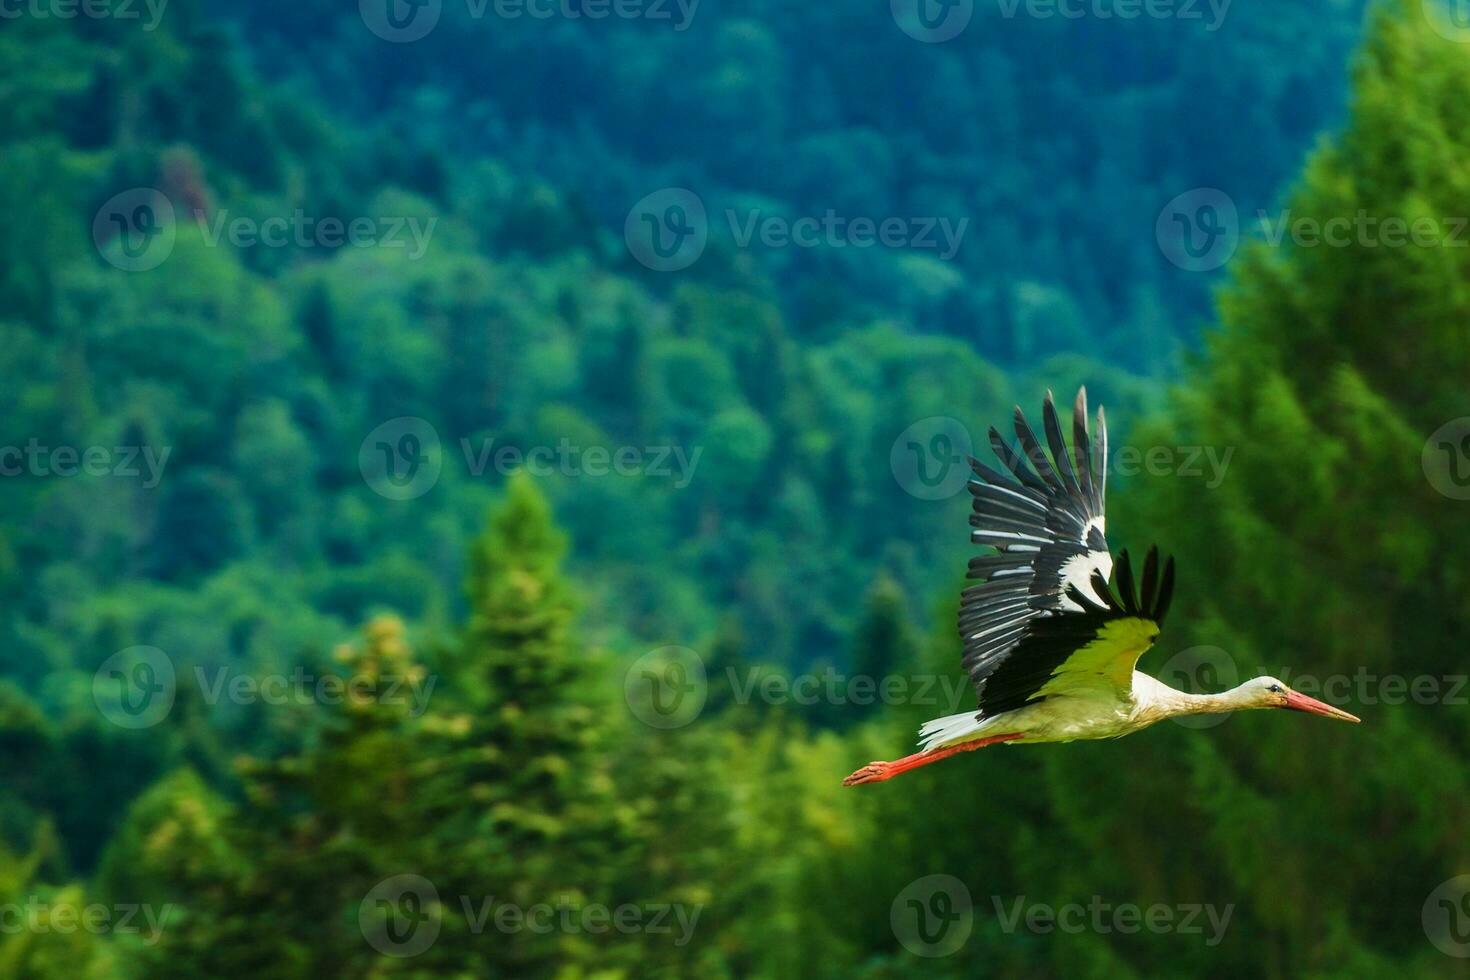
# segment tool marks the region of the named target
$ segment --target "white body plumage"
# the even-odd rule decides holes
[[[1065,742],[1074,740],[1115,738],[1135,732],[1167,718],[1190,714],[1226,712],[1262,706],[1257,703],[1261,689],[1269,688],[1272,678],[1258,678],[1222,694],[1197,695],[1179,691],[1140,671],[1132,672],[1131,690],[1098,688],[1050,698],[1013,711],[982,718],[972,711],[927,721],[920,730],[921,750],[930,751],[1003,733],[1020,735],[1012,743]]]

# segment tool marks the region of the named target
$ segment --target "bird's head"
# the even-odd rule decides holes
[[[1242,685],[1248,708],[1286,708],[1359,724],[1360,719],[1352,714],[1293,690],[1277,678],[1262,675]]]

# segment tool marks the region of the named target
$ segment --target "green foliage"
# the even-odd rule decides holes
[[[509,481],[506,499],[472,549],[467,584],[471,610],[456,663],[466,677],[452,677],[454,690],[470,692],[458,715],[441,726],[426,794],[443,810],[436,831],[460,842],[447,882],[458,896],[493,896],[524,908],[563,897],[580,904],[607,887],[609,879],[597,869],[623,846],[624,825],[601,750],[607,704],[592,702],[587,693],[593,662],[572,643],[569,589],[558,568],[565,546],[546,501],[529,476],[519,472]],[[550,972],[557,961],[577,959],[581,940],[566,935],[542,938],[529,930],[492,959],[509,972]]]
[[[1465,868],[1464,714],[1440,705],[1363,704],[1366,726],[1348,734],[1300,718],[1242,717],[1205,733],[1167,725],[1124,742],[988,751],[857,792],[837,784],[857,763],[894,754],[922,721],[969,706],[952,619],[967,500],[913,497],[887,471],[895,437],[918,419],[952,416],[974,437],[1045,385],[1107,402],[1118,442],[1233,449],[1225,480],[1115,478],[1111,532],[1125,545],[1153,538],[1180,559],[1180,590],[1165,647],[1223,646],[1244,672],[1457,677],[1466,622],[1468,512],[1424,481],[1424,434],[1463,412],[1470,257],[1456,247],[1246,245],[1219,300],[1221,323],[1173,392],[1138,374],[1171,372],[1204,286],[1164,269],[1146,232],[1164,199],[1191,185],[1228,184],[1245,213],[1266,200],[1336,100],[1321,79],[1354,30],[1353,11],[1239,10],[1240,39],[1190,37],[1152,23],[1128,31],[1018,19],[1004,42],[991,12],[954,45],[919,45],[837,8],[747,2],[707,14],[694,45],[622,23],[590,42],[568,23],[469,25],[453,10],[416,56],[363,38],[358,10],[274,0],[224,14],[252,46],[239,50],[196,6],[176,1],[155,33],[21,18],[0,32],[0,284],[3,444],[168,448],[160,479],[0,478],[0,900],[46,909],[46,924],[0,935],[3,976],[457,977],[1442,975],[1418,921],[1425,894]],[[1405,3],[1374,14],[1346,127],[1316,150],[1288,201],[1293,219],[1445,219],[1470,209],[1470,60]],[[616,246],[627,203],[679,173],[698,185],[710,209],[753,202],[776,213],[983,214],[956,262],[886,250],[739,252],[720,240],[687,276],[648,275]],[[996,903],[1085,901],[1211,903],[1234,911],[1221,943],[1182,934],[1006,931]],[[291,214],[392,215],[435,221],[431,247],[246,247],[212,239],[216,219]],[[179,676],[175,708],[157,727],[127,731],[98,718],[92,675],[117,650],[145,643],[165,649]],[[977,903],[973,935],[953,957],[923,961],[896,940],[889,904],[917,877],[960,877]],[[128,274],[88,229],[101,202],[134,186],[158,187],[177,207],[174,249],[159,269]],[[623,694],[640,654],[672,643],[698,651],[708,680],[703,711],[684,728],[649,727]],[[390,501],[366,485],[357,462],[369,432],[406,415],[435,429],[443,472],[422,498]],[[840,677],[939,681],[924,704],[773,703],[762,690],[829,669]],[[500,907],[682,909],[691,931],[510,928],[494,917]],[[223,670],[254,680],[300,669],[342,684],[346,697],[279,706],[211,700],[194,678]],[[158,934],[56,929],[57,914],[140,903],[166,917]],[[439,932],[418,956],[392,957],[369,940],[421,911]],[[433,881],[438,901],[373,903],[376,888],[405,874]],[[643,469],[595,475],[587,451],[624,448]],[[525,450],[565,447],[575,462],[536,466]],[[349,92],[327,114],[312,90]],[[286,64],[290,88],[260,81]]]

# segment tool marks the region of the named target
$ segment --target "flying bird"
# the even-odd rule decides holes
[[[894,761],[874,761],[846,777],[844,786],[882,781],[945,758],[999,743],[1038,743],[1125,736],[1169,717],[1257,708],[1286,708],[1352,722],[1358,717],[1293,690],[1276,678],[1263,675],[1217,695],[1181,692],[1134,668],[1141,656],[1154,644],[1169,608],[1174,586],[1174,559],[1160,565],[1157,548],[1150,549],[1143,564],[1139,588],[1126,549],[1114,561],[1105,538],[1106,425],[1102,408],[1097,411],[1095,439],[1089,432],[1085,388],[1076,397],[1069,450],[1050,392],[1042,409],[1049,456],[1017,406],[1014,419],[1019,451],[992,426],[989,441],[1006,473],[971,458],[972,542],[993,548],[996,553],[970,559],[968,577],[980,581],[962,592],[958,623],[964,643],[963,663],[978,694],[978,710],[937,718],[921,726],[919,752]]]

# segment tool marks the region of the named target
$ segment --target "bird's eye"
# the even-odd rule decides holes
[[[1269,686],[1268,691],[1272,693],[1281,693],[1283,689],[1279,684],[1273,684]]]

